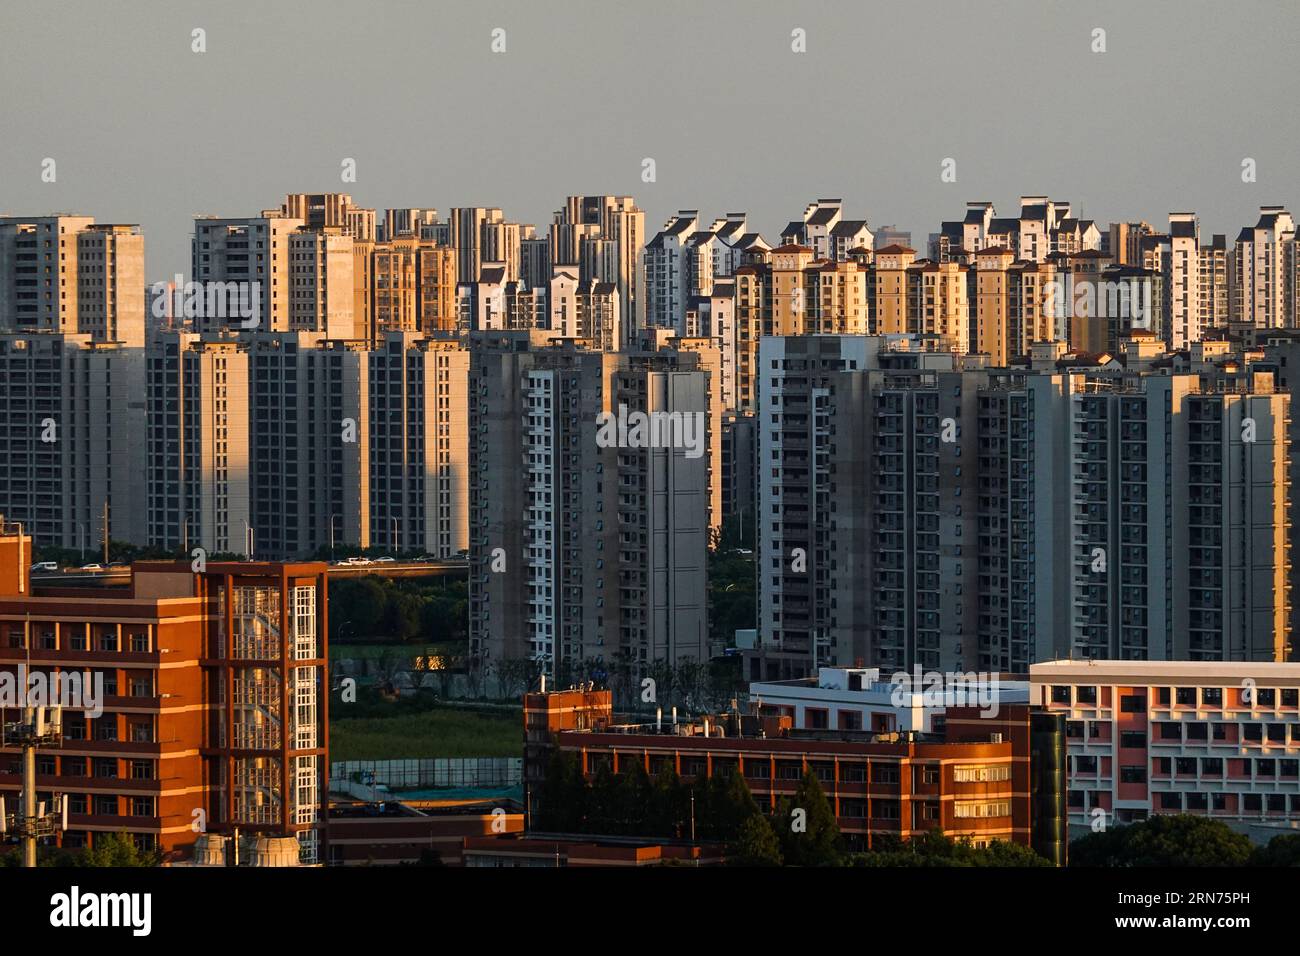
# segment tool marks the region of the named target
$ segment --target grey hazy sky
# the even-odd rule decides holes
[[[88,2],[0,0],[0,214],[72,211],[144,226],[150,280],[187,270],[193,214],[253,215],[291,191],[345,190],[368,207],[498,205],[512,218],[543,227],[568,193],[632,193],[646,211],[649,234],[676,208],[699,208],[703,217],[743,209],[770,239],[813,198],[842,197],[849,217],[911,229],[919,242],[945,218],[959,218],[967,199],[989,199],[1009,213],[1023,192],[1071,200],[1089,219],[1140,218],[1163,223],[1170,210],[1196,210],[1204,232],[1236,232],[1262,205],[1297,201],[1300,4],[1293,2],[1007,0],[1003,2],[826,0],[798,4],[765,0],[525,0],[475,2],[324,0],[95,0]],[[507,29],[508,53],[493,55],[488,48],[492,27]],[[1241,182],[1242,157],[1258,160],[1258,183]],[[339,182],[343,157],[358,161],[357,183]],[[957,183],[940,183],[942,158],[957,159]],[[1107,53],[1090,52],[1092,28],[1107,29]],[[57,183],[40,181],[42,158],[57,159]],[[807,30],[807,54],[790,52],[793,28]],[[207,53],[190,52],[194,27],[207,30]],[[657,183],[640,182],[642,158],[657,162]]]

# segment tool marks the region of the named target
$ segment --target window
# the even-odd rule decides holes
[[[1146,699],[1145,695],[1126,695],[1121,698],[1121,711],[1125,713],[1142,713],[1146,711]]]
[[[959,783],[986,782],[1005,781],[1010,779],[1010,765],[979,766],[972,765],[954,767],[954,782]]]
[[[1010,816],[1010,800],[996,800],[994,801],[956,801],[954,805],[954,816],[958,819],[987,818]]]
[[[1062,685],[1054,685],[1051,689],[1051,701],[1055,704],[1063,704],[1067,705],[1071,703],[1071,687]]]
[[[877,783],[886,783],[895,784],[899,782],[899,769],[897,765],[887,764],[874,764],[872,773],[873,781]]]
[[[1146,768],[1139,765],[1131,765],[1121,767],[1120,781],[1124,783],[1142,783],[1146,782]]]
[[[1145,748],[1146,744],[1146,733],[1142,731],[1122,731],[1120,735],[1120,744],[1121,748],[1131,748],[1138,749]]]
[[[1191,687],[1180,687],[1176,689],[1175,698],[1176,705],[1195,706],[1197,700],[1196,693],[1196,689]]]
[[[130,635],[130,651],[136,653],[147,653],[149,650],[149,636],[147,632],[144,633],[134,633]]]

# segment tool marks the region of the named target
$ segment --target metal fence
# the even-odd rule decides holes
[[[383,785],[394,791],[433,788],[493,788],[518,786],[522,781],[522,758],[434,758],[422,759],[335,762],[330,765],[331,780],[348,780],[368,786]]]

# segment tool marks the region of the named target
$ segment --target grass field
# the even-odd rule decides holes
[[[508,714],[447,707],[440,707],[428,711],[384,717],[368,717],[330,720],[330,757],[331,761],[403,759],[447,757],[520,757],[523,750],[522,713]]]

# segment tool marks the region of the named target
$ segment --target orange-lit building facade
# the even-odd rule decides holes
[[[200,832],[296,837],[303,864],[324,861],[324,807],[328,790],[326,652],[326,565],[318,563],[213,562],[198,573],[184,562],[135,563],[130,587],[30,587],[30,538],[0,533],[0,674],[80,674],[86,687],[103,687],[99,700],[84,697],[64,713],[62,746],[37,751],[37,788],[43,799],[57,792],[70,795],[69,827],[58,840],[65,847],[84,847],[103,834],[126,833],[171,861],[187,859]],[[13,802],[22,786],[19,750],[0,746],[0,792]],[[11,708],[3,719],[18,719]]]
[[[1293,826],[1300,817],[1300,663],[1189,661],[1061,661],[1031,665],[1031,701],[1064,717],[1068,757],[1068,820],[1074,833],[1094,828],[1098,822],[1126,824],[1157,814],[1195,814],[1215,818],[1239,829],[1247,825]]]
[[[656,724],[616,724],[611,712],[608,692],[573,690],[525,696],[526,749],[525,782],[534,787],[545,777],[545,758],[553,747],[574,753],[589,778],[604,765],[617,775],[639,762],[652,777],[668,766],[685,779],[739,771],[762,809],[775,810],[780,799],[792,795],[807,769],[818,776],[849,848],[868,850],[874,837],[886,834],[909,838],[937,829],[981,846],[995,839],[1030,844],[1029,708],[1024,705],[1005,705],[996,721],[985,720],[964,708],[949,708],[943,735],[793,730],[789,717],[730,714],[673,724],[669,717]]]

